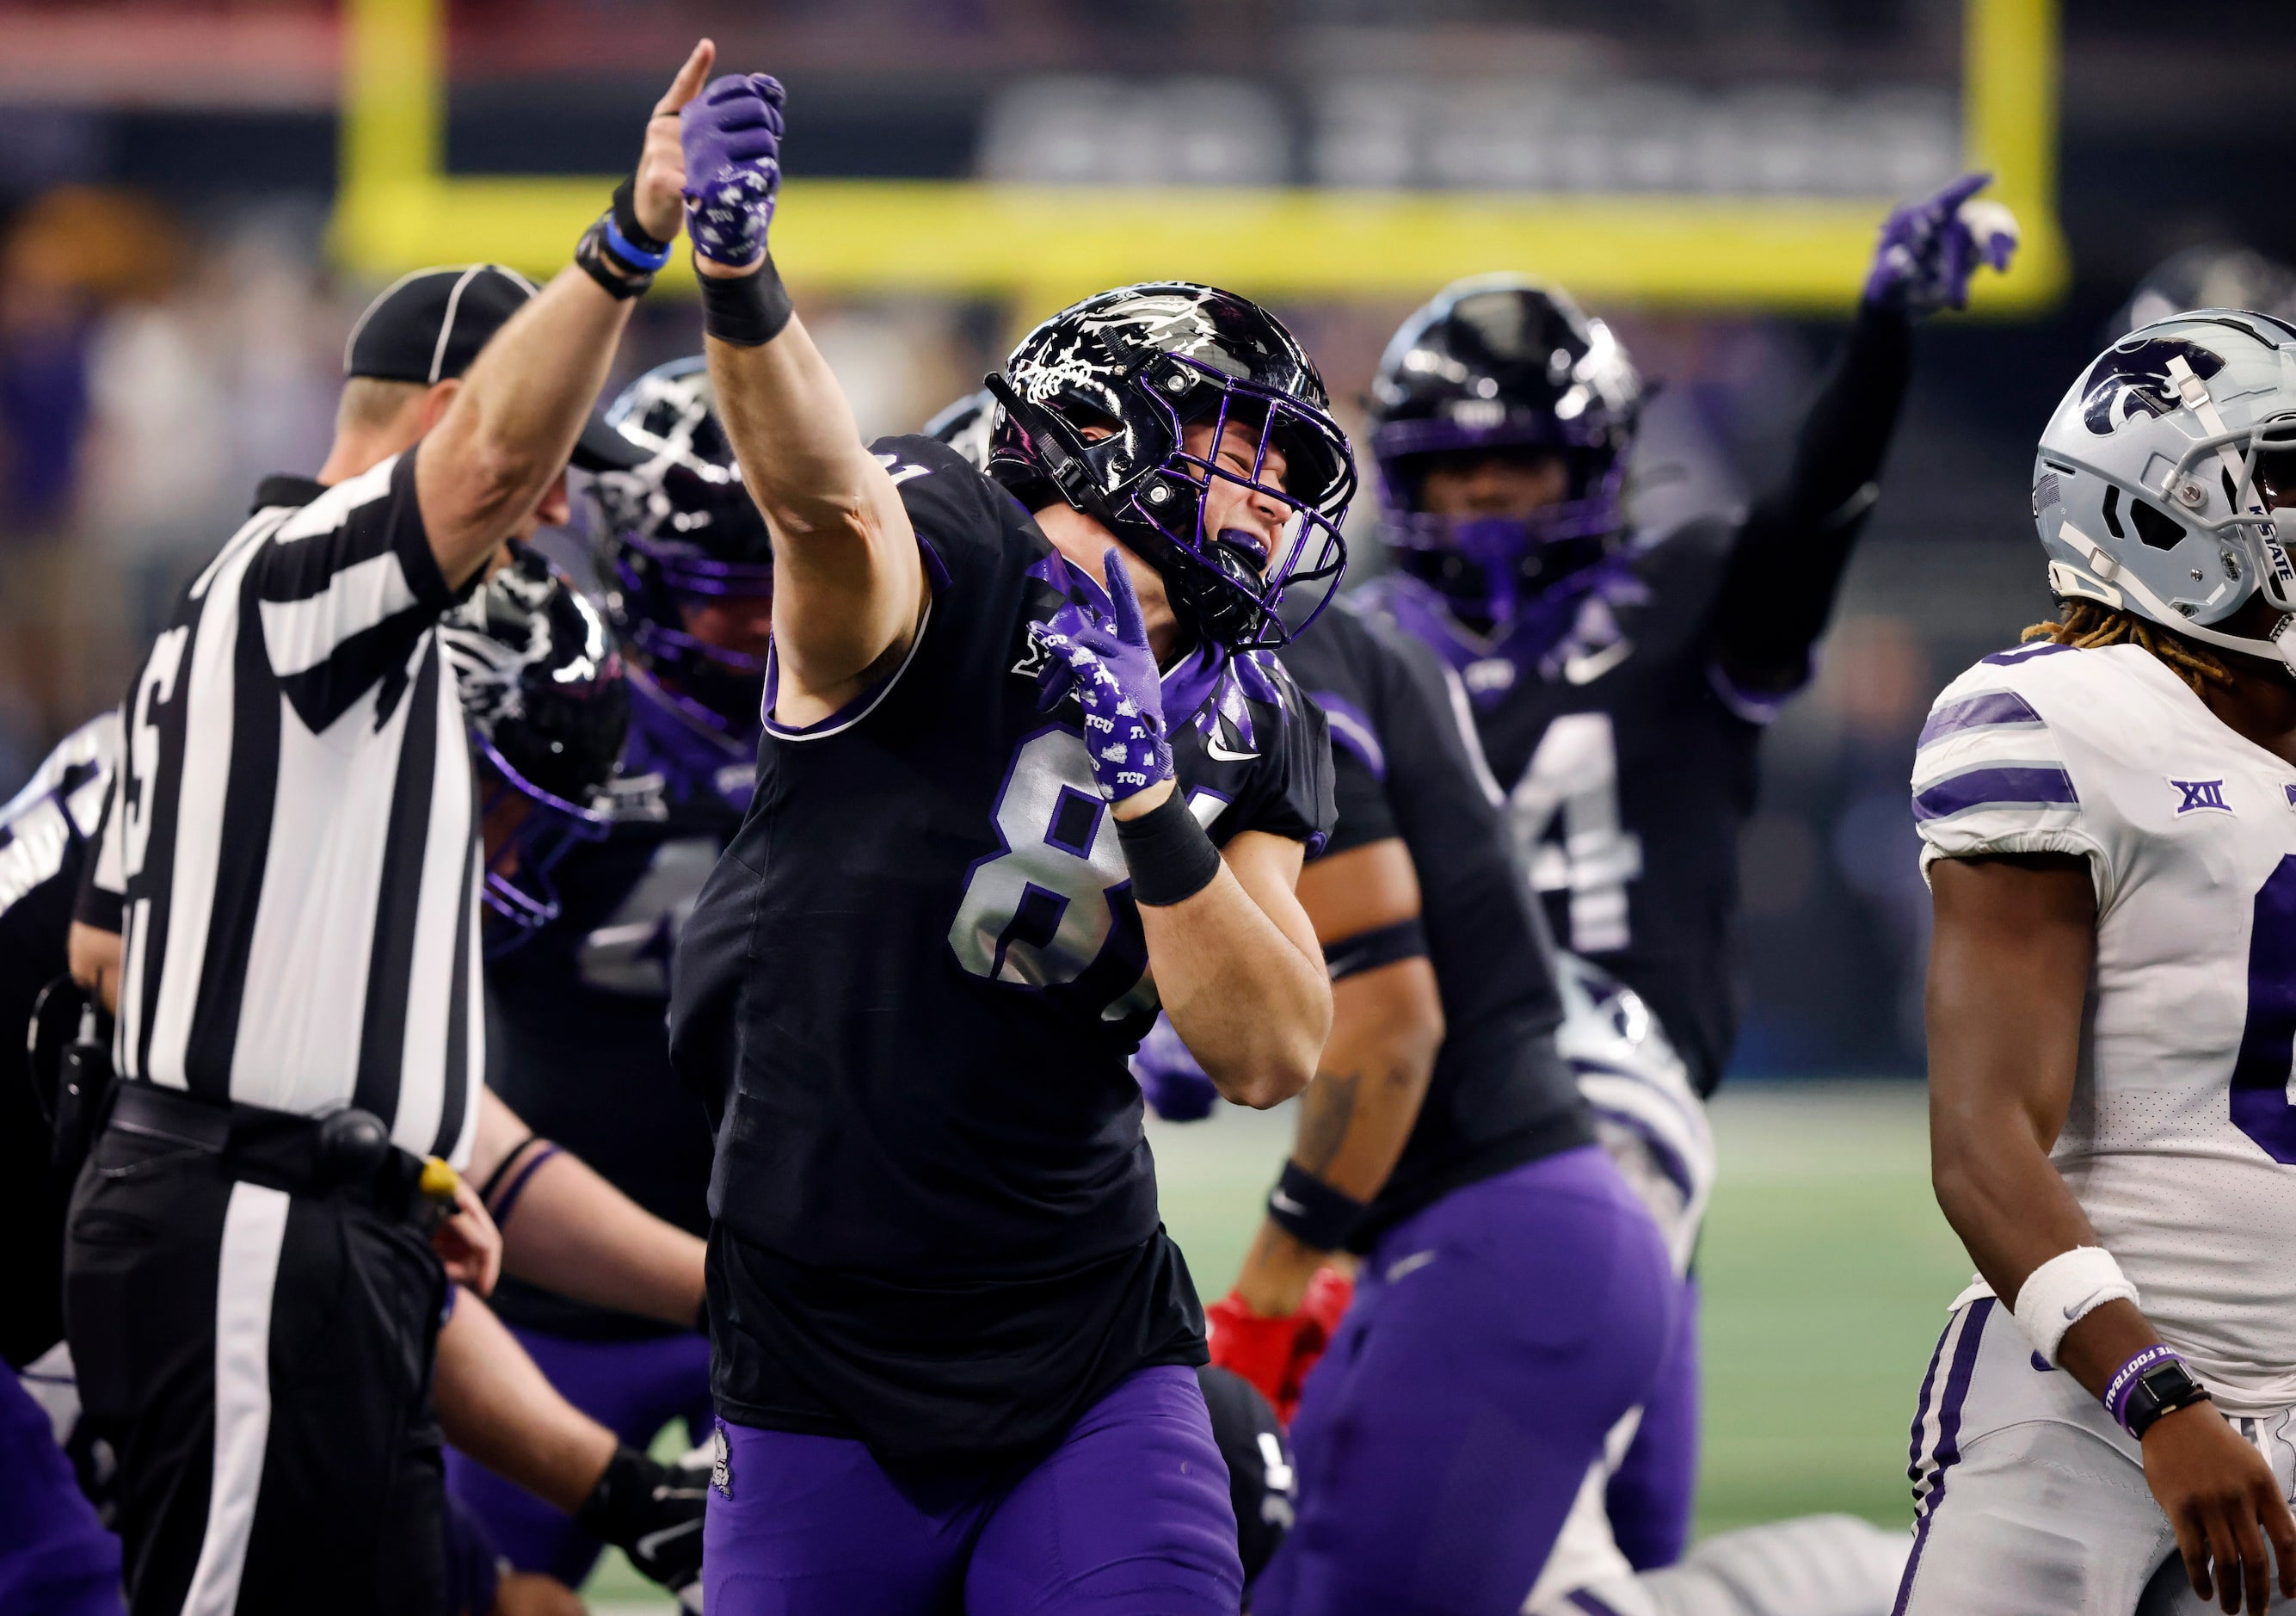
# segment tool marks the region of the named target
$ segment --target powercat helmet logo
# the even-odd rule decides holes
[[[2083,386],[2083,421],[2089,431],[2108,436],[2138,414],[2155,418],[2169,415],[2183,403],[2169,368],[2170,360],[2182,357],[2197,378],[2205,382],[2223,368],[2225,359],[2211,350],[2190,340],[2170,338],[2148,338],[2119,343],[2096,360]]]

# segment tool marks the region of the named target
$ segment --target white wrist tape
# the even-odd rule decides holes
[[[2100,1246],[2081,1246],[2061,1253],[2032,1271],[2017,1294],[2013,1312],[2019,1325],[2042,1358],[2054,1366],[2062,1338],[2073,1324],[2104,1303],[2116,1300],[2138,1300],[2138,1293],[2110,1253]]]

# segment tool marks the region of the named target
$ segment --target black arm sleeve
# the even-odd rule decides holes
[[[1846,347],[1804,422],[1789,477],[1752,507],[1741,528],[1717,601],[1717,669],[1731,685],[1755,697],[1789,693],[1808,677],[1809,650],[1826,625],[1849,555],[1879,492],[1874,480],[1895,427],[1910,374],[1911,322],[1903,315],[1861,304]]]

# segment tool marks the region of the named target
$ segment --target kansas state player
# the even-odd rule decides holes
[[[594,478],[611,621],[628,660],[629,738],[604,838],[573,845],[550,871],[554,917],[488,959],[488,1082],[529,1123],[537,1138],[495,1170],[506,1187],[553,1142],[576,1153],[645,1210],[698,1235],[706,1231],[710,1140],[701,1106],[669,1070],[663,1029],[676,935],[748,803],[752,786],[772,586],[770,542],[711,410],[708,371],[700,357],[665,364],[630,383],[606,413],[632,463]],[[684,1419],[698,1443],[709,1433],[708,1341],[696,1328],[597,1308],[510,1278],[495,1305],[563,1395],[639,1447],[672,1419]],[[601,1546],[564,1515],[478,1467],[456,1464],[451,1485],[485,1518],[512,1563],[578,1587]]]
[[[869,450],[763,251],[776,188],[781,91],[769,79],[713,84],[685,129],[709,361],[728,437],[774,535],[776,596],[757,795],[681,942],[672,1010],[673,1060],[718,1102],[709,1293],[720,1464],[707,1523],[706,1604],[714,1612],[1234,1612],[1242,1592],[1234,1513],[1193,1365],[1204,1360],[1200,1312],[1181,1256],[1162,1231],[1128,1054],[1161,1003],[1226,1094],[1270,1105],[1306,1084],[1330,1023],[1330,986],[1292,888],[1304,852],[1331,828],[1329,754],[1322,721],[1270,657],[1286,584],[1336,581],[1353,466],[1313,367],[1283,327],[1243,299],[1185,283],[1123,288],[1069,308],[1022,340],[1001,379],[990,481],[932,439],[890,438]]]
[[[2015,231],[2005,209],[1968,200],[1984,178],[1971,175],[1886,224],[1846,350],[1808,418],[1789,480],[1739,521],[1702,517],[1665,535],[1630,537],[1624,475],[1642,398],[1636,370],[1611,332],[1558,291],[1509,275],[1458,282],[1406,322],[1390,345],[1371,390],[1373,431],[1396,571],[1366,587],[1378,608],[1459,672],[1560,945],[1595,960],[1649,1003],[1704,1095],[1718,1082],[1735,1033],[1736,846],[1754,801],[1756,752],[1762,728],[1805,680],[1849,550],[1877,494],[1874,480],[1905,390],[1914,317],[1962,301],[1979,261],[2005,265]],[[1638,1566],[1669,1563],[1685,1543],[1695,1472],[1696,1376],[1693,1292],[1664,1385],[1612,1492],[1621,1544]]]
[[[2290,1087],[2296,986],[2296,587],[2278,512],[2296,505],[2296,327],[2259,313],[2204,309],[2142,327],[2109,348],[2070,387],[2040,439],[2031,500],[2062,612],[2024,648],[1986,657],[1943,691],[1915,759],[1913,806],[1937,915],[1929,983],[1932,1153],[1937,1197],[1982,1276],[1959,1298],[1916,1404],[1912,1462],[1920,1524],[1899,1612],[2119,1612],[2266,1607],[2272,1586],[2296,1595],[2296,1112]]]

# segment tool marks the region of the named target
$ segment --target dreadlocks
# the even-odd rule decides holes
[[[2084,649],[2134,643],[2165,663],[2200,694],[2208,684],[2228,687],[2234,682],[2231,673],[2216,656],[2166,628],[2152,624],[2128,611],[2076,596],[2062,601],[2058,620],[2035,624],[2022,630],[2021,640],[2044,639]]]

